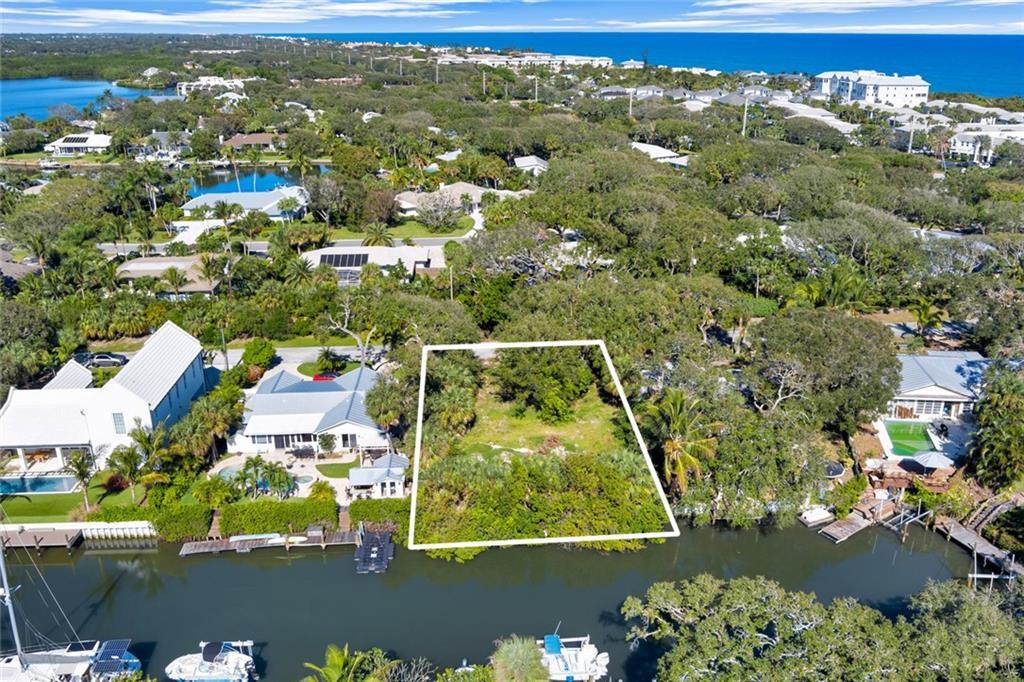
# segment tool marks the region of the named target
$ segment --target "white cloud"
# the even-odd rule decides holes
[[[899,8],[912,8],[933,4],[945,4],[950,0],[701,0],[694,3],[694,7],[710,8],[700,11],[690,12],[688,16],[727,15],[765,16],[784,14],[818,13],[823,14],[843,14]]]
[[[737,24],[738,20],[718,19],[665,19],[661,20],[637,21],[609,20],[604,20],[596,23],[612,28],[627,30],[651,30],[655,31],[666,30],[687,30],[709,28],[715,28]]]
[[[457,9],[458,6],[483,3],[490,0],[366,0],[354,2],[339,2],[331,0],[258,0],[251,2],[240,0],[223,0],[211,3],[210,8],[193,11],[175,11],[98,7],[61,8],[52,6],[12,7],[4,0],[0,13],[8,21],[18,17],[35,18],[37,22],[50,25],[81,28],[111,25],[208,26],[242,24],[300,24],[337,18],[366,17],[447,18],[474,13],[467,9]]]

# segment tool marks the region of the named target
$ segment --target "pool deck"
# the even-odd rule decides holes
[[[335,490],[336,498],[340,505],[348,505],[348,478],[330,478],[323,475],[316,467],[321,464],[348,463],[358,460],[358,455],[353,453],[342,456],[314,458],[297,458],[290,454],[279,452],[272,452],[260,456],[269,462],[276,462],[285,466],[290,474],[296,478],[309,477],[304,481],[296,480],[296,497],[308,497],[312,484],[318,481],[327,481]],[[241,467],[247,459],[256,455],[233,454],[216,463],[209,473],[211,477],[233,467]]]

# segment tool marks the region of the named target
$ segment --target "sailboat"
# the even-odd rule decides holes
[[[7,682],[51,682],[56,680],[71,682],[103,682],[112,681],[141,670],[141,661],[128,650],[131,640],[125,639],[100,641],[96,640],[77,640],[60,647],[29,649],[22,645],[14,608],[13,592],[9,584],[4,553],[0,549],[0,600],[6,607],[11,625],[11,635],[17,651],[13,654],[0,654],[0,680]]]

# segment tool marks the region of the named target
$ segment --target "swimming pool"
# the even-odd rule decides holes
[[[927,433],[927,424],[921,422],[888,420],[884,422],[886,430],[892,443],[892,454],[899,456],[913,456],[920,452],[935,449]]]
[[[43,476],[33,475],[25,476],[6,476],[0,477],[0,495],[19,494],[64,493],[73,491],[78,485],[77,479],[72,476],[49,475]]]
[[[218,476],[225,480],[230,481],[236,478],[237,474],[241,471],[241,466],[228,466],[223,468],[219,473],[218,471]]]

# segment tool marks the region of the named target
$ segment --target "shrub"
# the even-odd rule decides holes
[[[352,501],[349,507],[349,517],[353,527],[360,522],[378,525],[392,529],[395,543],[402,546],[407,544],[408,527],[411,507],[409,498],[394,499],[364,499]]]
[[[113,493],[125,490],[129,487],[129,482],[121,474],[114,473],[107,477],[103,485],[104,490],[108,493]]]
[[[1019,507],[1006,513],[989,525],[984,528],[983,533],[986,538],[998,546],[1008,551],[1016,553],[1024,552],[1024,507]]]
[[[149,507],[126,506],[120,507],[103,507],[88,515],[88,521],[114,523],[132,521],[150,521],[163,540],[175,542],[196,538],[206,538],[212,519],[212,510],[202,505],[192,504],[173,504],[160,509]]]
[[[221,510],[221,530],[225,536],[243,534],[300,532],[310,525],[322,525],[332,528],[337,527],[338,513],[335,501],[321,498],[310,498],[280,501],[264,498],[253,501],[246,501],[225,505]]]
[[[276,355],[276,351],[273,345],[265,339],[261,338],[254,338],[247,343],[243,352],[242,359],[243,364],[249,366],[255,366],[265,370],[270,367]]]
[[[834,507],[836,517],[840,519],[845,518],[852,510],[867,487],[867,480],[865,476],[859,475],[837,486],[828,492],[826,496],[826,503]]]

